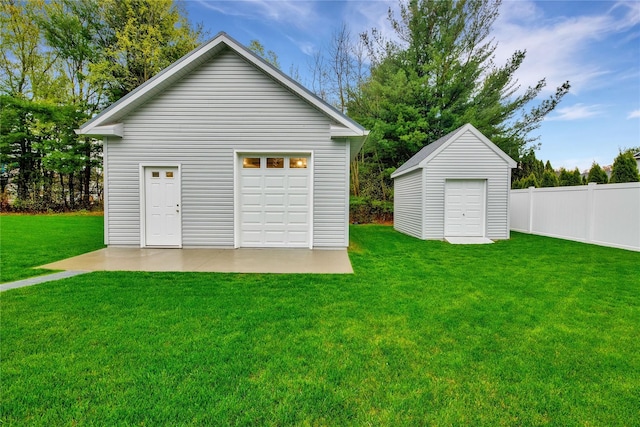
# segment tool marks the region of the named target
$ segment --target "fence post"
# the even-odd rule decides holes
[[[586,224],[587,228],[586,233],[586,242],[590,243],[593,241],[595,224],[595,198],[594,191],[597,183],[593,182],[589,182],[587,186],[587,199],[586,220]]]
[[[534,202],[534,198],[533,200],[534,195],[533,193],[535,189],[535,187],[531,186],[532,187],[528,187],[529,203],[529,208],[528,229],[528,233],[531,234],[533,230],[533,226]]]

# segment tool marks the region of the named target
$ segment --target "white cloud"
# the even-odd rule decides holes
[[[567,121],[578,120],[602,115],[604,106],[596,104],[594,105],[585,105],[581,103],[566,107],[560,107],[556,109],[556,114],[547,118],[546,120],[553,121]]]
[[[640,109],[632,111],[628,114],[627,119],[640,118]]]
[[[346,5],[342,20],[348,24],[353,36],[357,37],[364,32],[370,32],[374,27],[384,38],[396,41],[397,37],[388,19],[388,12],[390,8],[396,17],[399,16],[399,5],[397,0],[381,0],[379,1],[348,1]]]
[[[610,10],[611,13],[615,13],[617,10],[622,9],[623,16],[619,19],[618,24],[616,30],[623,31],[640,24],[640,2],[635,1],[631,2],[624,2],[620,1],[615,3]]]
[[[236,16],[256,20],[267,20],[282,24],[295,26],[299,29],[306,29],[313,28],[315,23],[319,16],[315,9],[315,2],[311,1],[279,0],[246,0],[224,1],[196,0],[201,6],[229,16]]]
[[[289,36],[285,34],[285,36],[289,41],[297,46],[301,52],[308,56],[312,56],[318,49],[314,43]]]
[[[372,28],[376,28],[385,32],[392,29],[388,21],[388,11],[390,7],[394,11],[398,10],[398,0],[383,0],[381,1],[354,1],[346,3],[345,14],[345,18],[356,18],[352,22],[348,21],[359,32],[368,30]]]
[[[612,72],[593,52],[589,45],[611,35],[629,29],[640,22],[640,3],[617,3],[603,15],[575,15],[571,17],[563,17],[545,18],[542,10],[531,0],[503,2],[501,15],[496,22],[494,34],[499,44],[496,53],[497,63],[503,63],[517,50],[527,50],[526,59],[517,73],[518,80],[523,87],[535,85],[540,78],[547,78],[547,87],[544,93],[551,93],[564,81],[569,80],[572,86],[571,93],[578,93],[586,88],[592,88],[604,76],[609,76]]]

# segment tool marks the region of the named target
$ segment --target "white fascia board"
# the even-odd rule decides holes
[[[365,131],[365,136],[358,137],[354,138],[349,138],[349,143],[350,157],[351,161],[355,160],[357,155],[368,138],[369,130]]]
[[[356,132],[353,130],[344,126],[337,125],[331,124],[330,128],[330,132],[331,138],[342,137],[354,137],[363,136],[362,132]]]
[[[122,138],[124,134],[124,125],[121,123],[115,123],[117,124],[107,125],[95,126],[90,129],[84,129],[82,128],[74,130],[75,133],[79,135],[94,136],[113,136]]]

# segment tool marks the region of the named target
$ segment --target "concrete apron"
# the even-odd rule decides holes
[[[247,248],[233,249],[150,249],[110,247],[96,251],[38,267],[46,269],[92,271],[137,271],[160,272],[215,272],[250,273],[301,273],[324,274],[351,274],[353,270],[346,249],[334,250],[288,249],[251,249]]]

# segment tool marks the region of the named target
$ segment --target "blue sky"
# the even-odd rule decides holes
[[[572,86],[570,92],[536,132],[541,148],[536,152],[539,159],[550,160],[554,167],[588,169],[594,160],[602,166],[611,165],[620,148],[640,146],[640,1],[625,2],[605,1],[554,1],[504,0],[493,34],[498,45],[495,61],[502,64],[516,49],[527,50],[526,60],[516,75],[523,89],[545,77],[548,84],[542,96],[547,97],[564,81],[569,80]],[[245,45],[255,38],[277,54],[282,68],[286,73],[295,65],[303,79],[308,70],[313,52],[328,46],[333,31],[345,21],[354,35],[375,28],[392,38],[393,33],[387,20],[387,9],[398,10],[398,0],[349,1],[317,0],[259,0],[243,1],[185,0],[191,22],[202,23],[211,36],[223,30]]]

